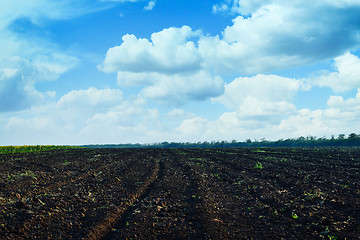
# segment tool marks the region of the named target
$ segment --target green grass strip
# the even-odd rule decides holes
[[[37,152],[54,150],[61,149],[70,149],[79,148],[81,147],[74,146],[54,145],[27,145],[25,146],[0,146],[0,154],[22,153]]]

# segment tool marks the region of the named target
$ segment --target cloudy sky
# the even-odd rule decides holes
[[[58,0],[1,0],[0,5],[0,145],[46,144],[131,143],[151,143],[165,141],[196,141],[263,139],[273,140],[311,135],[319,137],[360,132],[360,0],[219,0],[198,1],[188,0]]]

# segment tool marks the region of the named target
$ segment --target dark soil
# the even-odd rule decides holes
[[[360,239],[360,148],[301,148],[235,149],[79,149],[17,154],[0,154],[0,239],[349,239]]]

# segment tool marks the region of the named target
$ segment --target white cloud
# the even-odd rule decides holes
[[[17,19],[26,19],[35,25],[40,25],[47,19],[65,19],[91,11],[89,7],[79,8],[81,4],[70,1],[43,1],[37,0],[31,1],[21,0],[14,4],[13,1],[5,0],[0,3],[0,72],[4,72],[7,69],[11,69],[16,72],[16,75],[10,77],[2,76],[0,87],[0,100],[1,104],[0,111],[18,111],[42,102],[49,95],[38,92],[35,88],[35,84],[41,81],[48,80],[54,80],[77,64],[78,60],[61,52],[52,44],[45,40],[21,37],[14,33],[10,27]]]
[[[216,97],[222,94],[224,90],[224,84],[222,78],[217,76],[214,77],[208,73],[203,71],[193,74],[176,74],[172,75],[158,74],[151,74],[149,75],[152,79],[148,81],[153,81],[152,85],[144,88],[140,94],[143,97],[158,100],[163,102],[166,104],[183,105],[186,101],[191,100],[201,101],[212,97]]]
[[[292,99],[298,91],[305,88],[303,81],[295,79],[287,78],[282,77],[274,75],[264,75],[260,74],[252,77],[241,77],[237,78],[230,83],[225,85],[225,91],[223,95],[219,97],[214,99],[214,101],[218,101],[222,103],[229,108],[236,109],[239,105],[243,104],[244,100],[248,97],[252,97],[261,100],[265,102],[272,101],[278,102],[283,101],[291,101]]]
[[[46,80],[54,80],[74,66],[77,62],[76,58],[71,57],[55,53],[48,55],[37,55],[32,61],[19,57],[0,57],[0,111],[16,111],[31,107],[33,105],[43,103],[48,95],[38,92],[34,86],[38,82]]]
[[[360,89],[359,87],[358,92],[355,98],[350,98],[346,100],[342,99],[344,98],[340,96],[331,96],[328,101],[327,104],[330,108],[335,109],[341,110],[341,111],[349,113],[360,113]]]
[[[108,89],[99,90],[93,87],[86,90],[74,90],[68,93],[61,98],[57,103],[58,107],[63,108],[75,107],[81,109],[85,109],[89,107],[97,107],[95,108],[103,107],[108,108],[106,107],[112,106],[118,102],[122,102],[122,93],[120,90]]]
[[[144,10],[149,11],[153,10],[154,6],[155,8],[156,2],[157,1],[149,1],[148,5],[144,7]]]
[[[249,17],[238,16],[233,21],[233,25],[227,27],[223,33],[223,37],[205,37],[200,40],[199,45],[200,54],[205,60],[205,66],[222,71],[229,71],[244,74],[250,74],[271,71],[283,68],[313,63],[338,56],[346,51],[359,45],[360,37],[359,13],[360,11],[359,4],[351,1],[342,1],[340,6],[322,1],[270,1],[266,0],[258,1],[242,0],[238,1],[228,1],[227,5],[233,9],[236,5],[239,12]]]
[[[162,74],[154,73],[141,72],[139,73],[135,72],[123,71],[118,71],[117,74],[117,82],[119,86],[145,86],[152,85],[161,75]]]
[[[325,2],[331,5],[338,7],[353,7],[360,6],[360,2],[356,0],[325,0]]]
[[[355,0],[317,0],[313,1],[307,0],[295,0],[291,1],[281,0],[225,0],[218,4],[213,5],[213,12],[215,13],[228,12],[233,14],[250,15],[262,8],[266,8],[268,6],[272,4],[283,5],[307,6],[311,3],[316,7],[332,6],[341,8],[348,7],[353,7],[360,6],[359,1]]]
[[[79,60],[75,57],[70,56],[55,52],[45,55],[38,55],[34,57],[33,64],[34,67],[39,74],[39,75],[36,79],[37,81],[50,80],[55,80],[61,76],[61,75],[69,70],[74,67],[79,63]]]
[[[329,136],[343,133],[347,134],[358,131],[357,127],[360,116],[360,88],[355,98],[350,98],[345,100],[340,96],[331,96],[328,101],[328,108],[321,110],[316,110],[312,111],[307,109],[298,110],[298,114],[293,115],[286,119],[283,119],[280,125],[276,126],[274,129],[280,132],[282,132],[283,136],[289,135],[296,136],[306,136],[310,135],[315,136]]]
[[[149,140],[152,133],[162,127],[159,121],[159,114],[157,109],[146,109],[144,100],[138,99],[130,99],[124,100],[120,90],[112,89],[102,89],[90,88],[85,90],[76,90],[72,91],[60,98],[58,102],[15,113],[8,119],[2,120],[4,123],[0,129],[1,138],[0,144],[26,144],[30,143],[35,144],[69,144],[118,142],[127,141],[133,142],[140,137],[145,137]]]
[[[223,80],[217,76],[213,76],[209,73],[201,69],[201,60],[194,42],[190,39],[199,37],[201,33],[197,31],[194,32],[190,27],[184,26],[181,28],[169,28],[157,33],[152,34],[151,41],[144,39],[139,39],[132,35],[124,35],[122,45],[111,48],[107,53],[104,63],[100,68],[107,72],[117,72],[118,84],[128,86],[145,86],[141,91],[140,95],[145,98],[158,100],[168,104],[182,105],[189,100],[203,100],[212,97],[219,96],[223,91]]]
[[[360,26],[358,22],[360,9],[355,6],[352,1],[343,1],[341,7],[328,2],[317,1],[309,7],[309,1],[255,1],[242,0],[224,2],[221,8],[233,8],[237,6],[247,17],[239,16],[234,19],[232,25],[223,30],[222,36],[208,36],[185,25],[181,28],[169,28],[152,34],[151,39],[142,39],[130,34],[123,36],[121,45],[108,49],[103,65],[98,67],[106,72],[117,72],[118,84],[128,86],[145,86],[141,91],[142,97],[167,101],[171,104],[177,104],[189,100],[216,97],[221,94],[220,81],[217,77],[206,76],[207,81],[203,81],[205,75],[238,74],[245,74],[250,75],[310,64],[336,57],[349,49],[357,46],[360,41]],[[274,104],[284,101],[288,103],[300,88],[305,89],[305,85],[298,80],[290,79],[274,80],[268,77],[259,84],[276,86],[273,81],[278,81],[281,86],[273,92],[269,90],[266,94],[277,94],[283,96],[291,96],[284,100],[273,99]],[[227,106],[240,104],[227,98],[238,98],[241,102],[251,90],[254,97],[261,101],[266,101],[258,95],[264,94],[264,88],[256,88],[257,79],[248,79],[254,83],[246,83],[243,91],[233,83],[234,93],[224,95],[221,101]],[[193,76],[203,75],[200,80],[196,80]],[[193,83],[194,87],[190,87],[190,78]],[[198,83],[206,85],[199,88]],[[211,92],[205,94],[205,89]]]
[[[208,120],[201,117],[197,117],[189,119],[185,119],[181,124],[176,130],[181,136],[191,136],[192,138],[196,137],[196,141],[202,141],[204,138],[205,140],[204,135],[206,131],[208,122],[210,122]]]
[[[139,39],[132,35],[126,35],[122,37],[123,42],[121,45],[111,48],[107,52],[103,65],[99,67],[106,72],[128,71],[129,72],[156,72],[167,73],[192,72],[200,69],[200,57],[197,52],[194,42],[188,40],[191,38],[199,36],[200,32],[193,32],[191,28],[184,25],[182,28],[169,28],[157,33],[153,33],[150,41],[146,39]]]
[[[284,101],[263,101],[251,96],[247,96],[244,100],[242,104],[238,108],[237,113],[240,118],[249,119],[261,119],[267,122],[274,120],[278,120],[279,117],[283,117],[284,115],[288,115],[296,111],[296,107],[292,104],[288,102]]]
[[[133,35],[123,35],[123,43],[110,49],[107,53],[102,69],[107,72],[121,71],[134,72],[160,72],[166,74],[201,70],[214,71],[218,73],[245,74],[263,73],[280,69],[305,65],[333,58],[359,45],[360,39],[360,25],[358,24],[360,8],[353,4],[345,3],[340,6],[319,1],[314,4],[304,1],[245,1],[236,1],[243,11],[251,13],[248,17],[238,16],[233,19],[233,24],[225,28],[221,36],[214,36],[204,35],[198,31],[192,31],[190,27],[174,28],[165,29],[152,35],[151,40],[138,38]]]
[[[43,100],[43,95],[35,90],[32,85],[26,82],[21,75],[17,69],[5,68],[0,70],[0,112],[5,112],[21,110],[30,107],[33,103],[38,103]]]
[[[269,140],[275,140],[289,138],[296,138],[302,136],[315,136],[320,137],[324,136],[328,137],[342,133],[347,134],[358,131],[356,128],[360,114],[360,88],[355,98],[350,98],[345,100],[339,96],[334,96],[328,99],[328,108],[321,110],[297,109],[285,102],[276,104],[263,102],[251,101],[247,103],[256,109],[250,112],[250,115],[241,113],[241,111],[223,113],[217,120],[211,121],[197,116],[190,119],[186,119],[177,127],[178,138],[193,141],[228,140],[234,139],[243,141],[249,138],[258,140],[264,137]],[[264,115],[267,107],[269,111],[269,115]],[[258,111],[262,117],[254,116]],[[273,107],[279,107],[280,109],[274,111]],[[273,121],[270,116],[274,116]],[[290,114],[283,114],[287,112]]]
[[[80,1],[76,2],[71,0],[54,0],[50,1],[46,0],[34,0],[30,1],[24,0],[19,0],[16,4],[11,0],[2,0],[0,4],[1,8],[0,9],[0,29],[4,29],[15,20],[19,18],[29,18],[32,22],[36,23],[40,23],[40,19],[65,19],[84,14],[92,10],[84,5]]]
[[[343,92],[354,89],[360,88],[360,58],[348,52],[343,55],[338,57],[334,59],[334,67],[336,71],[334,72],[323,73],[319,76],[314,78],[314,84],[322,87],[327,86],[333,89],[334,92]]]
[[[217,76],[213,76],[207,72],[201,71],[193,73],[174,74],[152,73],[138,73],[123,71],[119,71],[117,75],[118,83],[121,86],[146,86],[140,91],[140,96],[149,99],[159,100],[167,105],[181,105],[190,100],[194,100],[201,101],[212,97],[216,97],[222,94],[224,90],[224,83],[221,77]]]
[[[226,0],[219,4],[217,4],[213,5],[213,13],[226,13],[228,12],[234,14],[240,14],[247,15],[252,13],[258,9],[261,6],[269,3],[271,1],[265,0],[254,0],[250,1],[246,0]]]
[[[122,99],[120,90],[110,89],[97,89],[92,88],[85,90],[79,90],[70,92],[64,96],[56,103],[41,107],[37,107],[14,114],[8,119],[0,118],[1,126],[0,131],[1,137],[0,144],[73,144],[96,143],[156,142],[167,141],[197,141],[258,139],[264,138],[275,140],[282,138],[305,136],[329,136],[343,133],[348,134],[355,131],[360,115],[360,89],[354,98],[345,99],[339,96],[333,96],[329,98],[327,108],[323,110],[294,109],[292,105],[284,101],[261,101],[255,98],[247,97],[237,111],[223,113],[217,120],[211,121],[203,117],[192,114],[180,109],[174,109],[162,116],[158,110],[146,107],[146,102],[142,99]],[[175,118],[177,126],[170,129],[167,128],[167,120]],[[243,106],[248,106],[244,111]],[[180,124],[177,120],[181,120]]]
[[[96,114],[105,113],[112,107],[122,103],[123,99],[123,95],[120,90],[108,89],[99,90],[95,88],[90,88],[86,90],[74,90],[61,97],[56,104],[56,109],[58,109],[61,114],[57,114],[59,119],[76,128],[76,127],[80,128],[83,123]]]

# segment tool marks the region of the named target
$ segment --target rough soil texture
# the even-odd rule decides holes
[[[0,154],[0,239],[360,239],[360,148],[354,148],[286,148],[252,149],[91,149],[59,150],[47,152],[20,154]]]

